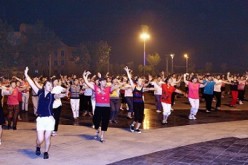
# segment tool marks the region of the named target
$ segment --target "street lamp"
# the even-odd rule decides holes
[[[184,54],[184,57],[186,61],[186,73],[188,73],[188,60],[189,58],[188,54]]]
[[[143,71],[145,75],[146,58],[146,54],[145,47],[146,49],[146,44],[145,44],[148,39],[150,39],[150,35],[146,32],[142,32],[140,35],[140,39],[142,39],[144,43],[144,61],[143,62],[144,70]]]
[[[175,55],[174,54],[170,54],[171,60],[171,71],[173,74],[174,70],[174,61],[173,60]]]

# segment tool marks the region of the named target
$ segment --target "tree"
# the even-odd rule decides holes
[[[87,49],[87,45],[86,45],[82,43],[81,42],[80,46],[73,51],[72,55],[74,59],[74,62],[78,65],[80,66],[78,67],[85,69],[85,70],[89,70],[90,68],[90,63],[91,59],[88,48]]]
[[[147,56],[147,60],[149,64],[150,65],[145,68],[146,72],[150,72],[149,71],[153,74],[157,73],[156,72],[156,68],[159,64],[161,60],[160,55],[157,53],[153,53],[155,54],[151,54]]]
[[[110,63],[110,56],[111,48],[106,41],[100,41],[98,42],[92,43],[92,42],[87,44],[87,45],[89,52],[91,60],[91,70],[96,71],[106,72],[109,71]]]
[[[0,54],[1,62],[0,64],[1,68],[5,68],[10,66],[13,60],[12,56],[13,54],[12,48],[11,44],[8,39],[10,39],[9,37],[10,33],[13,33],[13,28],[11,26],[4,22],[0,19]]]

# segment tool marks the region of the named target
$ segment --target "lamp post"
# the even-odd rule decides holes
[[[142,32],[140,35],[140,39],[142,39],[144,43],[144,58],[143,65],[144,69],[143,67],[143,73],[145,74],[146,58],[146,42],[149,38],[150,40],[150,35],[146,32]]]
[[[188,61],[189,57],[188,54],[184,54],[184,57],[186,61],[186,67],[185,65],[186,69],[186,73],[188,73]]]
[[[171,60],[171,71],[173,74],[174,70],[174,61],[173,60],[175,55],[174,54],[170,54]]]

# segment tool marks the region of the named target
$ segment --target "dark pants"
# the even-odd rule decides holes
[[[16,127],[17,125],[17,121],[19,113],[19,105],[8,105],[8,124],[9,128],[11,126],[11,122],[13,122],[13,127]]]
[[[91,96],[84,96],[83,101],[83,110],[85,111],[92,112]]]
[[[57,107],[59,108],[54,108],[53,111],[55,122],[55,126],[54,131],[58,131],[58,127],[60,119],[61,112],[62,108],[62,106]]]
[[[245,90],[238,90],[238,97],[240,101],[244,101],[244,98]]]
[[[161,95],[154,95],[155,97],[156,109],[162,111],[161,97]]]
[[[204,95],[204,96],[206,104],[206,109],[210,111],[211,111],[213,98],[213,95],[205,94]]]
[[[120,99],[119,98],[117,99],[110,99],[111,113],[110,120],[116,120],[120,107]]]
[[[220,107],[221,105],[221,92],[214,92],[214,95],[216,99],[216,108]]]
[[[177,93],[175,92],[173,92],[171,96],[171,106],[173,106],[175,102],[175,97]]]
[[[101,123],[101,130],[103,131],[107,131],[109,123],[110,113],[110,107],[100,107],[96,106],[93,118],[93,122],[96,130],[98,130],[100,126]]]
[[[134,109],[134,121],[140,123],[142,123],[144,118],[144,103],[133,103]]]
[[[84,96],[85,95],[81,94],[79,96],[80,102],[80,106],[79,104],[80,110],[81,111],[85,110],[84,109]]]
[[[129,109],[128,113],[129,112],[134,112],[133,105],[133,97],[126,97],[126,101],[128,105]]]

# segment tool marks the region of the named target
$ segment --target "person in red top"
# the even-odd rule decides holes
[[[16,88],[16,83],[15,81],[11,81],[10,83],[10,87],[5,93],[5,95],[8,95],[7,103],[8,109],[8,129],[12,128],[11,127],[11,123],[13,122],[13,130],[16,130],[18,114],[19,114],[19,91],[17,87]]]
[[[166,79],[164,84],[162,84],[162,92],[161,101],[163,109],[163,117],[162,124],[166,124],[169,116],[171,113],[171,107],[172,101],[171,97],[173,93],[173,92],[186,95],[185,94],[183,91],[177,89],[173,86],[172,85],[172,80],[170,77]]]
[[[95,110],[93,117],[93,121],[95,129],[97,130],[95,139],[96,138],[99,138],[100,142],[104,142],[104,133],[107,131],[109,123],[110,113],[110,93],[116,89],[120,87],[116,86],[112,86],[112,87],[107,86],[107,83],[105,78],[99,78],[99,84],[97,85],[95,85],[91,83],[88,81],[88,77],[91,73],[88,71],[84,71],[83,75],[83,79],[84,79],[86,85],[93,90],[94,90],[95,94],[96,103]],[[101,128],[100,126],[101,123]]]

